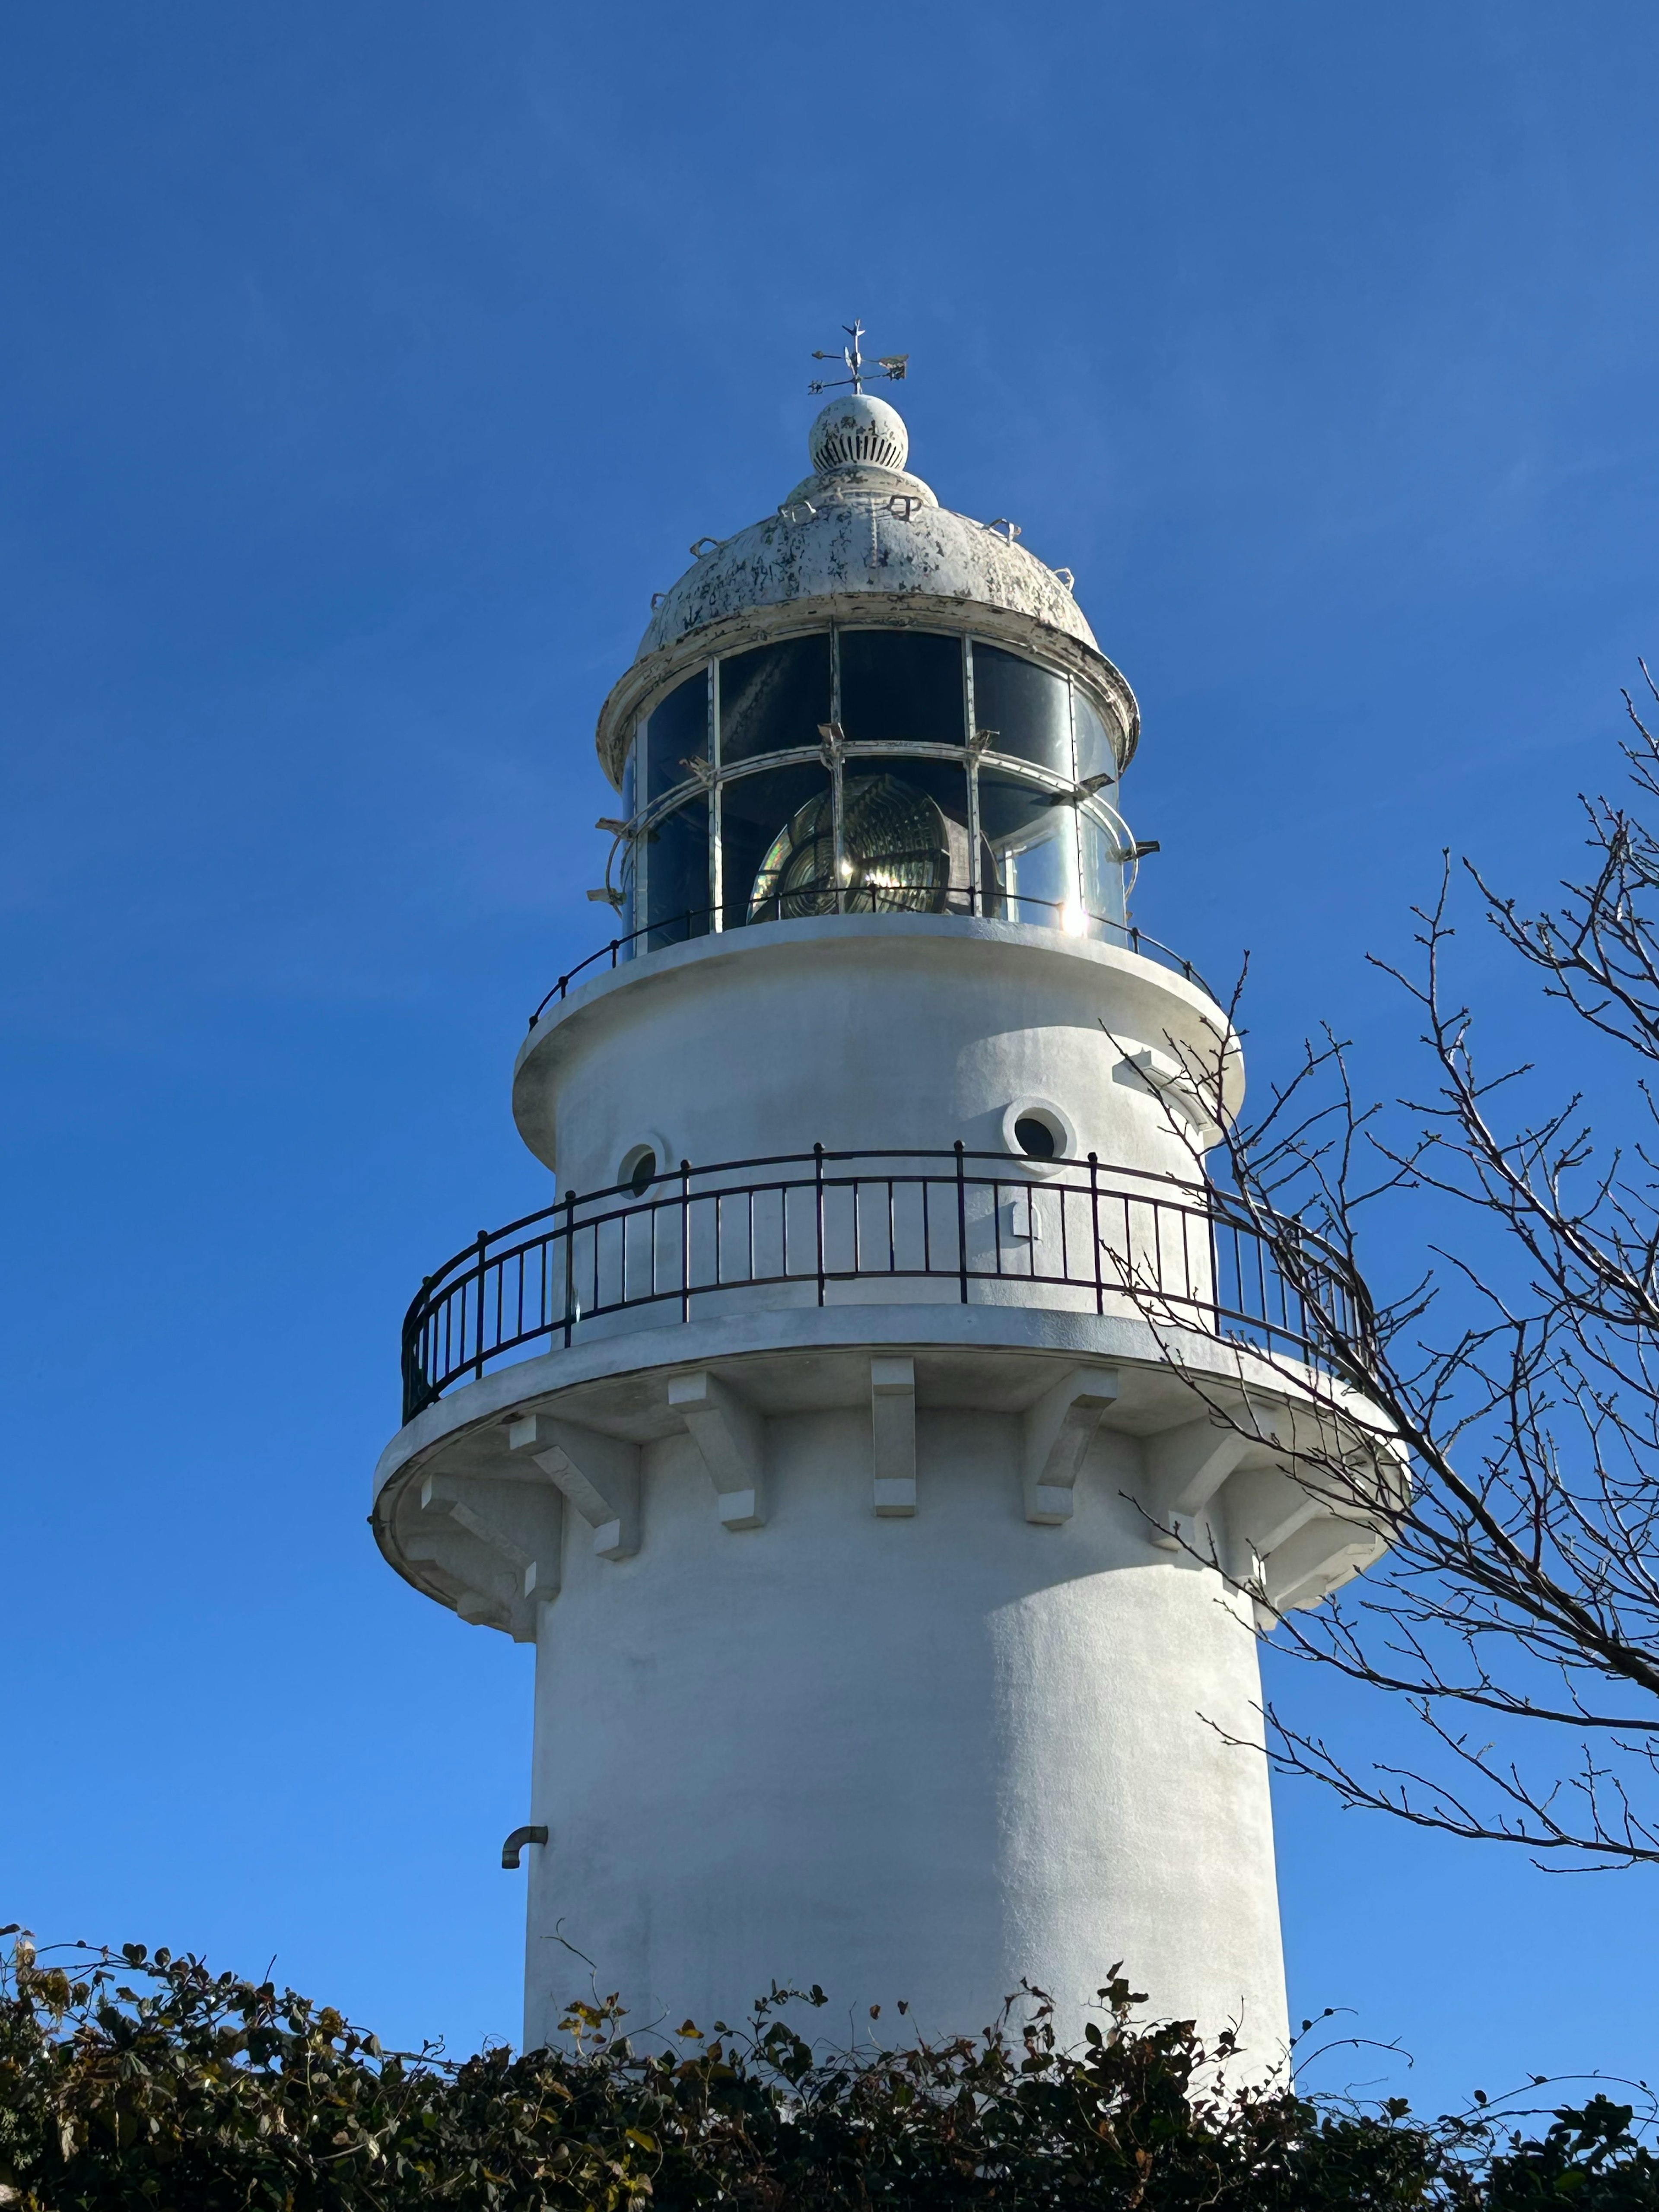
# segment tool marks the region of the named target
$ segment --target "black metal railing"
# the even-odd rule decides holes
[[[708,907],[693,908],[648,923],[613,939],[556,980],[529,1018],[528,1028],[534,1029],[550,1006],[566,998],[570,988],[590,970],[606,965],[613,969],[634,956],[643,940],[647,951],[659,950],[707,934],[712,920],[723,910],[726,930],[750,925],[747,908],[728,905],[724,910]],[[1115,944],[1173,969],[1212,998],[1216,995],[1191,962],[1137,927],[1086,914],[1088,941]],[[1002,891],[984,895],[970,888],[945,895],[961,902],[943,911],[973,917],[986,908],[985,919],[1024,921],[1024,916],[991,910],[994,908],[1024,908],[1041,909],[1048,918],[1030,922],[1030,927],[1057,927],[1065,904]],[[792,918],[781,913],[766,915],[765,920]],[[882,912],[911,910],[884,905]]]
[[[914,1302],[1034,1305],[1099,1314],[1138,1312],[1322,1366],[1332,1342],[1369,1342],[1372,1314],[1364,1285],[1336,1251],[1296,1223],[1260,1224],[1235,1198],[1206,1186],[1103,1164],[1093,1156],[1028,1168],[1003,1153],[968,1152],[959,1142],[949,1152],[827,1152],[678,1169],[644,1184],[563,1196],[556,1205],[477,1238],[423,1283],[405,1318],[402,1344],[405,1420],[461,1378],[474,1378],[532,1346],[568,1346],[593,1323],[631,1312],[679,1320],[760,1306],[867,1304],[876,1285],[908,1282]],[[1296,1257],[1288,1274],[1278,1255],[1289,1237]]]

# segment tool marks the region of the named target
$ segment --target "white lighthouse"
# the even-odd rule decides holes
[[[832,2033],[904,2000],[923,2034],[975,2031],[1025,1979],[1053,1995],[1066,2033],[1120,1960],[1163,2014],[1238,2022],[1260,2063],[1278,2058],[1286,2025],[1267,1775],[1253,1739],[1259,1686],[1250,1603],[1313,1604],[1381,1549],[1372,1528],[1291,1479],[1283,1450],[1308,1413],[1309,1319],[1240,1214],[1198,1172],[1211,1105],[1192,1068],[1240,1065],[1224,1013],[1197,976],[1129,926],[1136,848],[1118,807],[1139,713],[1072,590],[1007,525],[953,514],[908,466],[908,433],[853,355],[853,386],[811,426],[811,473],[763,520],[697,546],[599,718],[599,758],[620,795],[610,876],[617,938],[549,994],[517,1056],[512,1106],[526,1145],[557,1178],[555,1201],[465,1249],[424,1284],[404,1330],[405,1422],[378,1465],[373,1521],[385,1555],[416,1589],[536,1650],[525,2037],[538,2044],[590,1979],[622,1994],[635,2028],[739,2019],[775,1979],[827,1991]],[[1329,1296],[1364,1297],[1333,1263]]]

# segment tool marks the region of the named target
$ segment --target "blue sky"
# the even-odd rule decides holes
[[[953,507],[1020,520],[1033,549],[1062,563],[1146,717],[1126,811],[1164,850],[1144,871],[1138,919],[1221,976],[1251,947],[1257,1078],[1324,1016],[1358,1034],[1379,1088],[1401,1068],[1411,1029],[1363,955],[1399,950],[1447,844],[1536,896],[1575,854],[1574,793],[1604,779],[1638,653],[1655,653],[1659,18],[1646,6],[1503,4],[898,5],[871,13],[389,1],[144,9],[90,0],[0,19],[0,739],[5,750],[3,1184],[9,1753],[0,1906],[43,1935],[160,1940],[290,1978],[401,2038],[516,2033],[522,1890],[494,1862],[525,1801],[528,1656],[418,1600],[380,1565],[362,1524],[369,1468],[397,1418],[397,1320],[422,1273],[477,1229],[538,1203],[545,1185],[511,1131],[506,1078],[530,1006],[600,933],[583,893],[604,867],[593,717],[690,541],[763,514],[802,473],[809,353],[858,312],[882,351],[908,349],[913,464]],[[1501,1853],[1437,1842],[1288,1786],[1278,1798],[1293,2011],[1334,2005],[1417,2054],[1409,2093],[1432,2105],[1553,2066],[1653,2072],[1654,1876],[1552,1879]],[[1473,938],[1464,970],[1499,1040],[1526,1039],[1529,1012],[1495,951]],[[1292,1683],[1310,1719],[1341,1721],[1331,1689]]]

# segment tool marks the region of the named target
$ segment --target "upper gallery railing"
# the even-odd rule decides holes
[[[629,1313],[673,1320],[765,1306],[869,1303],[872,1285],[906,1282],[915,1302],[1033,1305],[1098,1314],[1136,1312],[1321,1365],[1329,1340],[1370,1341],[1372,1313],[1363,1283],[1338,1253],[1297,1224],[1262,1221],[1224,1192],[1085,1159],[1021,1167],[1006,1153],[968,1152],[959,1142],[949,1152],[814,1152],[674,1170],[559,1202],[475,1240],[425,1281],[405,1317],[403,1337],[404,1419],[411,1419],[452,1384],[537,1346],[568,1345],[592,1322]],[[1288,1274],[1276,1255],[1288,1236],[1296,1258]]]
[[[534,1029],[550,1006],[566,998],[570,987],[592,969],[608,963],[611,969],[635,956],[644,939],[662,940],[644,949],[653,951],[705,933],[718,909],[707,907],[688,909],[614,938],[556,981],[529,1018],[529,1028]],[[1216,996],[1192,963],[1137,927],[1091,915],[1085,916],[1087,941],[1117,945],[1170,969],[1212,998]],[[1033,927],[1060,928],[1062,904],[999,891],[996,904],[1041,910],[1036,919],[994,915],[993,919],[1017,919]],[[967,890],[951,894],[963,902],[945,911],[969,918],[977,914],[980,893]],[[884,913],[913,910],[893,904],[878,909]],[[765,919],[794,918],[781,913]]]

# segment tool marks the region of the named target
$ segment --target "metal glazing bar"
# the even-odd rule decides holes
[[[720,933],[724,927],[723,897],[722,811],[720,789],[721,723],[718,660],[711,657],[708,665],[708,752],[709,769],[708,868],[711,933]]]
[[[838,741],[830,763],[831,790],[833,862],[837,915],[845,913],[843,813],[844,794]],[[842,729],[842,683],[841,630],[839,625],[830,625],[830,726],[836,732]],[[823,1272],[822,1224],[820,1221],[819,1249],[819,1273]]]
[[[969,888],[970,913],[976,917],[981,914],[982,884],[978,775],[977,718],[972,639],[965,635],[963,641],[965,727],[964,740],[968,787]]]

